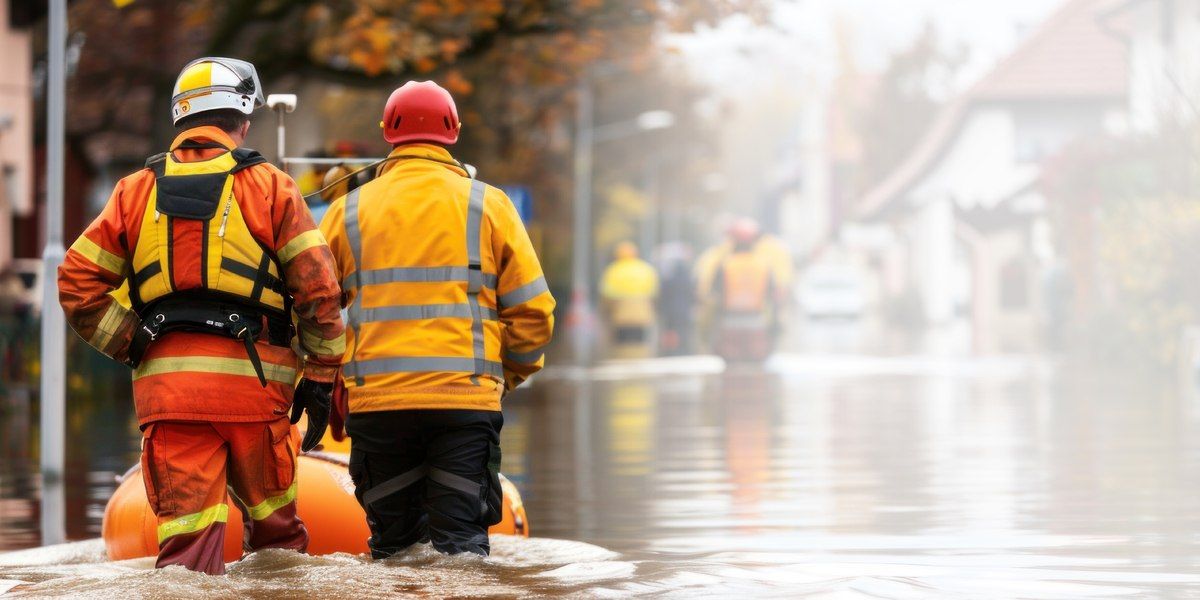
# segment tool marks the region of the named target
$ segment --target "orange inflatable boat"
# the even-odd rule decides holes
[[[298,462],[298,511],[310,534],[309,553],[317,555],[339,552],[358,554],[369,552],[366,540],[370,536],[364,513],[353,495],[353,485],[347,471],[348,454],[319,452],[300,455]],[[110,561],[157,555],[156,519],[149,505],[139,467],[135,467],[126,475],[106,506],[102,524],[102,534]],[[488,531],[493,534],[507,534],[528,537],[529,528],[521,498],[515,486],[501,475],[500,479],[503,490],[503,520]],[[224,546],[225,562],[235,561],[243,555],[241,512],[231,505]]]

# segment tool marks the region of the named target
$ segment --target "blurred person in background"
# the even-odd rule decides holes
[[[426,540],[439,552],[490,554],[487,528],[501,520],[502,493],[498,479],[502,397],[544,366],[544,349],[552,335],[554,302],[528,235],[512,202],[501,190],[474,179],[446,148],[459,140],[460,122],[452,96],[435,82],[412,82],[394,91],[386,103],[380,125],[393,148],[375,179],[333,202],[320,227],[335,254],[352,336],[344,367],[344,386],[338,392],[338,411],[349,411],[345,429],[351,440],[350,473],[371,532],[368,543],[374,558],[385,558]]]
[[[727,239],[721,244],[709,249],[698,263],[698,295],[703,307],[701,324],[716,353],[728,360],[747,361],[764,361],[774,349],[791,274],[790,260],[780,241],[764,236],[758,222],[749,218],[739,218],[727,229]]]
[[[313,175],[320,174],[317,179],[309,181],[313,189],[303,192],[315,221],[320,222],[333,201],[345,195],[359,186],[370,174],[355,170],[351,164],[340,163],[332,165],[314,165],[309,174]],[[358,144],[343,140],[334,145],[333,158],[356,158],[363,154]]]
[[[133,394],[143,438],[142,473],[151,507],[158,518],[159,567],[177,565],[210,574],[225,573],[222,557],[229,493],[244,515],[244,547],[250,551],[266,548],[307,549],[308,534],[296,511],[296,458],[298,446],[311,450],[325,430],[332,388],[345,344],[334,260],[291,178],[254,151],[240,147],[249,131],[249,115],[265,102],[254,65],[235,59],[212,57],[192,61],[180,73],[173,92],[172,116],[179,133],[167,152],[149,158],[145,168],[119,181],[104,210],[72,245],[58,274],[60,301],[70,325],[85,341],[104,354],[133,368]],[[308,431],[301,444],[293,425],[304,411],[308,416]],[[292,350],[295,317],[304,360]]]
[[[643,358],[653,355],[653,332],[656,319],[656,302],[659,292],[659,281],[658,274],[652,265],[639,257],[638,248],[633,242],[624,241],[617,244],[614,250],[614,260],[603,272],[600,284],[603,314],[608,328],[613,356],[617,358]]]
[[[692,248],[684,242],[668,242],[661,246],[658,258],[661,283],[658,305],[660,348],[665,355],[684,355],[694,351],[694,340],[695,281],[692,272]]]
[[[299,191],[304,198],[309,199],[309,196],[319,191],[323,185],[326,173],[329,169],[329,165],[323,164],[313,164],[295,180]],[[307,151],[304,155],[304,158],[311,159],[322,158],[325,154],[321,149]]]

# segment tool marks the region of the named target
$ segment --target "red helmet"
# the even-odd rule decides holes
[[[457,141],[461,125],[453,98],[447,91],[432,81],[410,81],[394,91],[386,103],[383,118],[380,124],[384,131],[384,139],[392,145],[415,142],[431,142],[450,146]]]
[[[748,244],[757,239],[760,233],[760,228],[758,222],[751,218],[746,217],[742,217],[733,222],[726,232],[735,243],[744,244]]]

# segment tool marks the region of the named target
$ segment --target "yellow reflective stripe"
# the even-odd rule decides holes
[[[212,62],[201,62],[191,67],[180,76],[177,86],[177,94],[193,91],[208,87],[212,85]]]
[[[295,480],[285,493],[279,496],[271,497],[258,504],[247,509],[252,520],[259,521],[264,520],[276,511],[291,502],[295,501],[297,493],[297,483]]]
[[[126,263],[124,259],[104,249],[86,237],[81,235],[72,245],[70,249],[75,251],[86,258],[93,263],[115,274],[119,275],[123,273]]]
[[[310,332],[307,327],[302,325],[299,329],[302,347],[310,352],[321,355],[339,355],[345,353],[346,343],[346,339],[344,331],[335,338],[331,340],[327,340],[317,333]]]
[[[103,352],[110,342],[119,327],[126,317],[129,311],[114,300],[110,305],[100,322],[99,322],[95,331],[89,340],[89,344]]]
[[[186,515],[159,525],[157,529],[157,536],[159,544],[171,537],[182,534],[198,532],[217,522],[223,523],[227,521],[228,515],[228,504],[222,503],[203,510],[197,513]]]
[[[198,372],[257,377],[252,363],[248,359],[197,356],[193,357],[168,357],[152,359],[141,363],[134,371],[134,379],[151,376],[177,372]],[[267,380],[291,385],[295,383],[296,372],[295,368],[263,361],[262,366]]]
[[[313,247],[327,244],[323,235],[319,230],[315,229],[300,234],[294,237],[277,252],[280,262],[286,264],[302,252]]]

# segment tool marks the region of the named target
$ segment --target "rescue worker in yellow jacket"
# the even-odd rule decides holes
[[[166,153],[149,158],[145,168],[121,180],[100,215],[71,246],[58,273],[60,302],[73,329],[99,351],[134,368],[133,396],[143,437],[142,474],[151,507],[158,518],[159,566],[177,565],[211,574],[224,573],[222,552],[229,491],[245,518],[244,545],[248,550],[271,548],[307,549],[308,535],[296,512],[295,472],[298,437],[292,425],[307,411],[309,429],[302,444],[306,451],[318,442],[326,427],[331,393],[345,344],[334,261],[291,178],[253,151],[239,147],[249,130],[249,114],[264,102],[255,67],[241,60],[212,57],[189,62],[177,80],[172,106],[175,125],[181,131]],[[301,358],[293,350],[293,315],[298,323]]]
[[[655,302],[659,292],[659,278],[656,270],[651,264],[639,258],[637,246],[628,240],[617,245],[614,251],[615,260],[608,266],[602,275],[600,289],[605,317],[609,327],[613,353],[617,358],[642,358],[652,354],[652,337],[655,320]]]
[[[554,304],[536,254],[513,204],[500,190],[475,179],[444,147],[456,143],[461,125],[450,94],[433,82],[409,82],[390,95],[381,124],[385,139],[395,147],[375,179],[334,202],[320,225],[336,259],[350,333],[342,372],[349,412],[346,428],[351,440],[350,472],[372,533],[369,542],[373,557],[384,558],[424,540],[441,552],[489,554],[488,526],[500,521],[501,493],[498,480],[501,397],[543,367],[545,347],[552,335]]]

